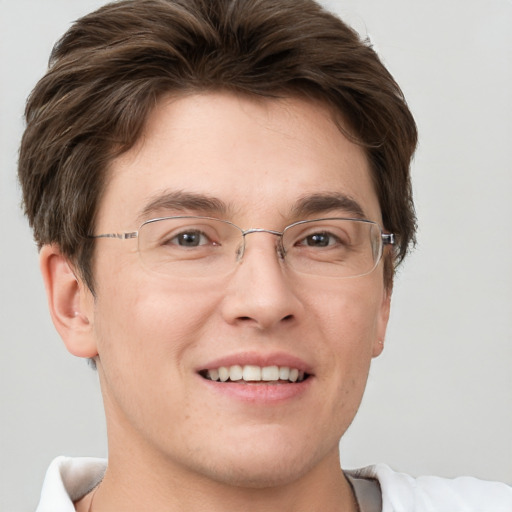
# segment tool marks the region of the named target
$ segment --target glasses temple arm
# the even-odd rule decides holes
[[[395,235],[391,233],[387,234],[388,233],[383,233],[381,234],[383,245],[395,245]]]
[[[94,238],[92,239],[101,238],[105,238],[126,239],[138,238],[138,233],[136,230],[135,232],[117,233],[112,233],[96,235],[90,235],[89,238]]]

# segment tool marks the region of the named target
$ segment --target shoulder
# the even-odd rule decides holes
[[[107,465],[106,459],[83,457],[74,458],[61,456],[53,460],[48,469],[45,478],[41,494],[41,498],[36,512],[74,512],[74,507],[73,502],[82,497],[95,487],[101,481]]]
[[[512,512],[512,488],[504,483],[484,481],[471,477],[462,477],[451,479],[432,476],[424,476],[417,478],[401,473],[395,472],[386,465],[381,464],[347,472],[355,478],[375,479],[379,482],[382,493],[382,512],[454,512]]]

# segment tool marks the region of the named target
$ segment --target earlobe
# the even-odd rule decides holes
[[[93,318],[93,300],[91,292],[75,274],[68,260],[60,251],[59,247],[55,245],[44,245],[40,252],[40,267],[45,286],[50,313],[54,324],[69,352],[78,357],[91,358],[97,355],[96,343],[93,334],[92,322]]]

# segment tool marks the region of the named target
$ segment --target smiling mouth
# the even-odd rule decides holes
[[[299,383],[309,378],[309,374],[296,368],[284,366],[268,366],[262,367],[254,365],[235,365],[231,366],[222,366],[218,368],[201,370],[199,373],[205,379],[217,382],[244,382],[273,384],[284,383]]]

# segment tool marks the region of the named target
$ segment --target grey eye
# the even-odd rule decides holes
[[[196,230],[191,230],[180,233],[169,240],[170,244],[178,245],[184,247],[196,247],[210,243],[209,239],[203,232]]]

